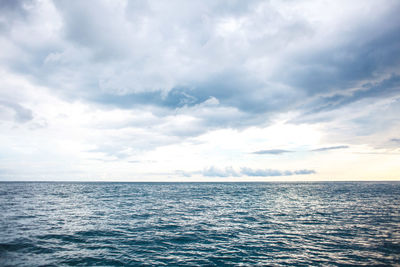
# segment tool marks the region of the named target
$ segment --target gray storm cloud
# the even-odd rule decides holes
[[[1,60],[13,71],[27,75],[36,83],[48,85],[69,100],[79,99],[102,106],[111,106],[128,109],[140,106],[155,110],[162,109],[161,116],[179,111],[199,118],[199,123],[192,135],[200,134],[210,127],[239,127],[264,124],[274,115],[290,111],[297,111],[306,115],[340,108],[366,98],[399,97],[398,80],[400,61],[399,3],[391,1],[380,4],[373,23],[365,19],[369,14],[354,14],[343,19],[354,20],[352,24],[348,24],[346,32],[332,24],[328,43],[321,37],[325,31],[300,13],[289,16],[285,12],[287,3],[272,3],[260,1],[235,1],[228,3],[220,1],[203,1],[199,4],[179,1],[123,2],[91,1],[50,1],[46,9],[41,1],[6,1],[1,13],[4,22],[11,17],[20,23],[4,26],[3,36],[25,55]],[[199,106],[211,98],[216,99],[219,105],[207,108],[213,110],[224,118],[218,121],[198,111]],[[37,23],[39,43],[26,36],[15,36],[13,32],[25,29],[31,23]],[[39,22],[48,15],[54,17],[58,26],[48,30]],[[373,2],[360,4],[374,6]]]

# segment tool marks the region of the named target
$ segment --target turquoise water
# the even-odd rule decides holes
[[[400,263],[400,183],[24,183],[8,183],[0,183],[0,266],[51,266],[74,265],[93,266],[166,265],[179,266],[262,265],[331,265],[335,266],[352,265],[391,265]]]

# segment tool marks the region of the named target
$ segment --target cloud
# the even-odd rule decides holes
[[[326,25],[332,32],[325,33],[310,19],[299,14],[288,14],[287,3],[271,3],[259,1],[237,2],[228,5],[209,1],[182,5],[181,1],[173,1],[167,4],[160,2],[138,4],[134,2],[125,5],[119,2],[96,1],[96,9],[90,8],[95,4],[89,1],[81,2],[58,1],[37,3],[27,10],[31,15],[24,23],[12,26],[18,31],[26,30],[29,24],[37,26],[40,43],[10,35],[9,39],[26,57],[14,57],[7,63],[15,71],[29,75],[38,83],[50,86],[71,100],[76,99],[128,109],[139,106],[174,110],[186,107],[186,112],[211,98],[217,99],[221,107],[232,108],[249,115],[240,120],[245,124],[256,125],[260,122],[255,117],[267,119],[275,114],[297,109],[313,113],[340,107],[365,97],[382,97],[396,93],[397,69],[399,65],[399,43],[397,21],[398,4],[388,1],[386,5],[365,4],[371,7],[364,10],[376,10],[374,23],[365,20],[369,13],[353,14],[352,10],[356,5],[343,5],[343,23],[351,19],[356,22],[345,24],[350,34],[342,35],[342,25]],[[220,127],[241,127],[230,120],[218,123]],[[44,17],[58,27],[47,29],[42,25]],[[371,84],[366,83],[357,91],[353,87],[372,78]],[[392,73],[390,81],[379,83],[379,79]],[[300,9],[305,8],[302,2],[294,4]],[[180,10],[179,15],[173,12],[178,5]],[[202,123],[207,128],[209,118]],[[312,16],[324,16],[314,12]]]
[[[314,174],[317,172],[313,170],[303,169],[301,170],[296,170],[292,172],[292,175],[303,175],[310,174]]]
[[[288,171],[283,171],[268,169],[255,169],[247,168],[243,168],[241,169],[241,173],[242,175],[251,176],[261,176],[265,177],[270,176],[275,176],[292,175],[292,172]]]
[[[319,152],[332,150],[343,149],[349,148],[349,146],[333,146],[331,147],[324,147],[311,150],[313,152]]]
[[[273,155],[288,153],[293,152],[293,151],[278,149],[272,149],[268,150],[263,150],[252,152],[252,154],[275,154]]]
[[[193,174],[189,172],[180,170],[176,170],[178,171],[175,171],[175,175],[186,177],[192,177]]]
[[[0,32],[4,32],[10,29],[11,28],[13,23],[19,20],[24,20],[25,18],[29,13],[29,7],[33,5],[34,3],[33,1],[29,0],[2,0],[1,4],[0,5]]]
[[[297,152],[297,151],[284,150],[280,149],[273,149],[269,150],[263,150],[252,152],[252,154],[270,154],[277,155],[286,153],[290,153]],[[309,151],[313,152],[316,152],[333,150],[349,148],[349,146],[332,146],[330,147],[324,147],[311,150]]]
[[[232,167],[227,167],[224,169],[219,169],[213,166],[210,167],[205,169],[201,172],[203,176],[210,177],[236,177],[240,176],[240,173],[236,172]]]
[[[0,108],[1,108],[2,107],[13,111],[14,113],[14,120],[19,123],[24,123],[32,120],[33,119],[33,115],[31,110],[20,105],[20,104],[2,100],[0,100]],[[0,115],[2,110],[0,109]]]
[[[313,170],[306,170],[308,169],[290,171],[290,170],[283,170],[265,169],[254,169],[246,167],[243,167],[238,171],[231,167],[227,167],[224,169],[220,169],[212,166],[200,172],[203,176],[208,177],[241,177],[245,176],[254,177],[264,177],[283,176],[302,175],[313,174],[317,173]]]
[[[263,157],[250,157],[253,162],[245,163],[246,148],[277,148],[250,152],[259,155],[280,155],[290,153],[290,160],[304,160],[304,153],[294,153],[327,141],[332,144],[353,144],[358,142],[377,148],[380,142],[394,147],[396,142],[387,140],[398,134],[400,89],[400,2],[391,0],[373,1],[231,1],[210,0],[185,2],[180,0],[162,1],[110,1],[106,0],[70,1],[2,0],[0,11],[0,77],[4,84],[0,89],[0,149],[20,155],[19,161],[28,154],[36,158],[51,158],[35,145],[66,154],[61,162],[82,162],[82,169],[89,165],[84,159],[98,158],[110,163],[111,168],[152,153],[159,162],[168,161],[159,168],[183,169],[181,166],[169,166],[169,154],[156,154],[171,145],[187,149],[186,145],[196,143],[209,133],[225,130],[248,133],[240,141],[227,135],[223,152],[216,140],[206,140],[194,157],[208,159],[207,151],[218,151],[216,156],[225,159],[224,166],[231,164],[230,158],[249,166],[260,166]],[[267,175],[296,175],[303,170],[241,169],[236,165],[230,168],[211,167],[201,171],[206,176],[233,177]],[[293,137],[289,143],[285,134],[273,133],[270,138],[253,138],[251,129],[265,131],[279,124],[313,129],[314,137]],[[347,148],[338,146],[317,148],[313,152]],[[141,164],[130,164],[127,173],[137,171]],[[281,157],[273,157],[274,163],[280,164]],[[36,133],[28,136],[23,130],[31,130]],[[194,170],[208,164],[202,161]],[[33,147],[22,149],[20,144]],[[187,155],[189,151],[181,151],[181,155]],[[288,128],[277,128],[283,133]]]
[[[311,109],[306,114],[311,114],[323,111],[333,110],[357,101],[367,98],[382,98],[394,96],[399,96],[400,80],[400,75],[395,74],[391,74],[391,76],[381,81],[364,83],[358,89],[354,91],[337,93],[331,96],[318,98],[317,100],[310,104],[314,106],[316,107]]]
[[[307,169],[301,170],[290,171],[288,170],[282,171],[278,170],[266,169],[259,169],[243,168],[241,169],[241,173],[242,175],[251,176],[260,176],[264,177],[275,176],[284,176],[299,175],[314,174],[317,173],[313,170],[305,170]]]

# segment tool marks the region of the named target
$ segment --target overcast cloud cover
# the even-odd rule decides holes
[[[0,0],[0,180],[121,180],[125,181],[182,180],[251,180],[286,179],[296,180],[377,179],[400,179],[399,147],[400,131],[400,14],[400,2],[396,0],[317,1],[65,1]]]

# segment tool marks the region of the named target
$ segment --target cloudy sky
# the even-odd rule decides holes
[[[163,181],[239,181],[316,180],[400,180],[400,4],[399,0],[322,1],[272,1],[115,1],[32,1],[0,0],[0,180]]]

